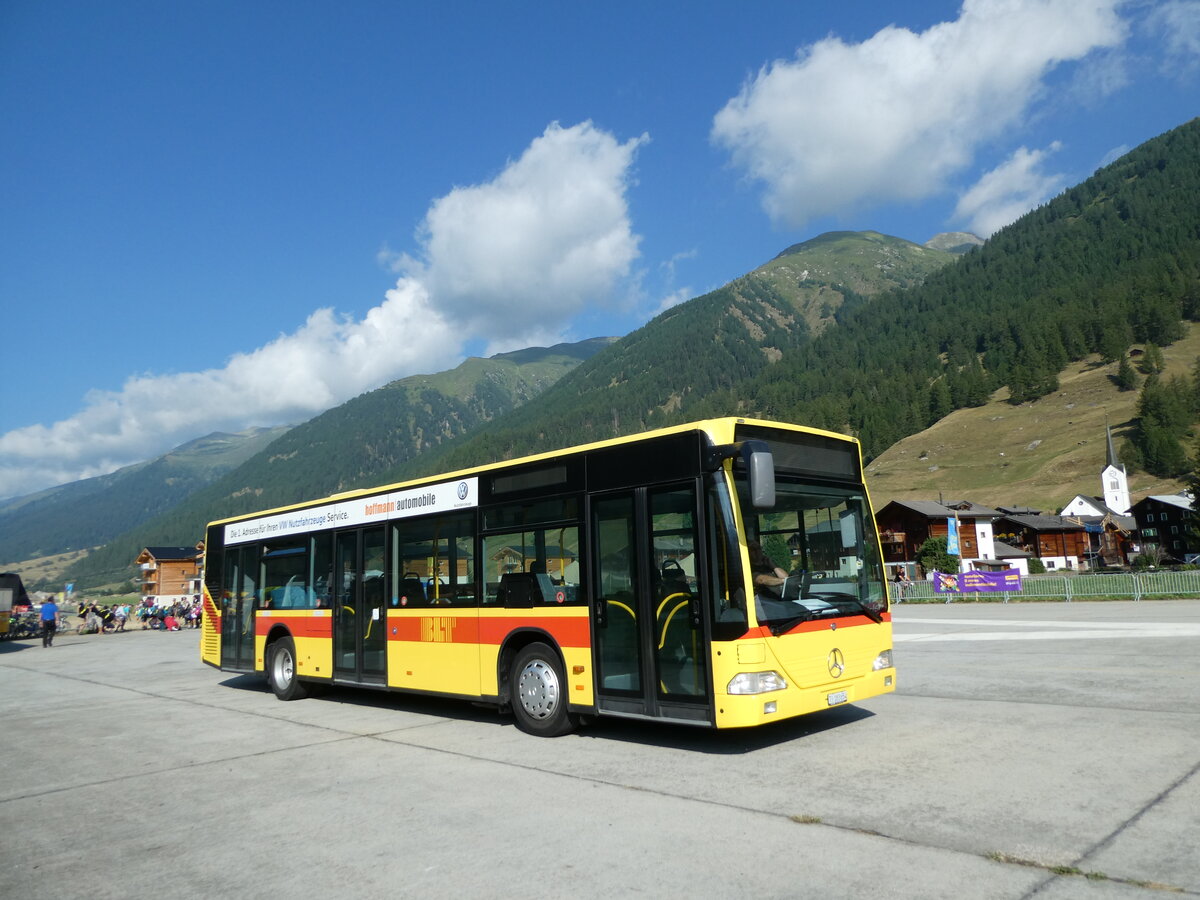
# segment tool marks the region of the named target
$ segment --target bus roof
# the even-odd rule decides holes
[[[788,423],[744,417],[721,417],[695,421],[574,446],[550,450],[535,454],[489,463],[474,467],[435,474],[418,478],[332,494],[278,507],[255,511],[212,521],[209,527],[300,509],[333,501],[352,499],[392,491],[412,488],[472,476],[516,466],[669,435],[698,431],[704,432],[716,443],[731,443],[734,439],[734,431],[737,426],[752,426],[775,428],[828,437],[857,445],[858,438],[822,429]]]

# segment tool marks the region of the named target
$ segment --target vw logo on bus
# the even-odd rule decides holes
[[[469,491],[469,488],[467,482],[463,481],[458,484],[457,491],[458,499],[461,501],[466,499]]]
[[[838,648],[834,648],[828,655],[828,671],[833,678],[838,678],[845,672],[845,665],[843,653]]]

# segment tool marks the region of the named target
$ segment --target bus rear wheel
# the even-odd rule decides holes
[[[307,694],[306,688],[296,675],[296,656],[294,640],[289,636],[284,636],[270,645],[267,662],[267,679],[272,690],[278,699],[287,701],[304,698]]]
[[[533,643],[524,648],[517,654],[510,672],[509,683],[510,701],[518,727],[525,732],[539,736],[556,736],[568,733],[574,729],[576,722],[567,709],[567,686],[557,654],[548,646],[542,643]]]

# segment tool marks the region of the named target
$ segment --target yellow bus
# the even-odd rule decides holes
[[[722,417],[213,522],[206,531],[201,659],[225,671],[262,673],[280,700],[300,699],[315,684],[354,685],[470,699],[510,709],[519,728],[537,735],[561,735],[590,717],[613,716],[726,728],[756,726],[894,691],[891,620],[880,548],[856,439],[804,426]]]

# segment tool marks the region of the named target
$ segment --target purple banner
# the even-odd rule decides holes
[[[938,593],[975,593],[998,592],[1021,592],[1020,572],[1016,568],[997,572],[973,571],[957,574],[934,573],[934,590]]]

